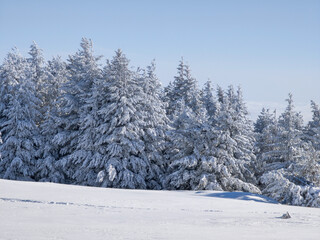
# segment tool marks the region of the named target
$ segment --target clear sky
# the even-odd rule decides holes
[[[320,103],[320,0],[188,0],[126,0],[101,1],[95,0],[56,0],[52,1],[40,0],[0,0],[0,57],[1,61],[14,45],[18,47],[22,53],[26,54],[33,40],[42,48],[47,59],[58,54],[64,58],[78,50],[81,37],[92,38],[96,53],[111,59],[116,49],[121,48],[130,60],[132,65],[143,67],[150,63],[152,59],[156,59],[158,76],[164,86],[173,79],[181,55],[189,63],[194,77],[198,80],[200,87],[209,78],[216,84],[226,87],[231,84],[242,86],[249,108],[254,118],[259,111],[262,105],[273,108],[277,106],[281,109],[288,92],[292,91],[296,104],[308,120],[310,99]]]

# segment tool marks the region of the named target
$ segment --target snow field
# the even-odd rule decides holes
[[[320,209],[282,205],[274,203],[271,199],[250,193],[202,191],[153,191],[113,189],[75,186],[47,183],[40,183],[0,180],[0,239],[152,239],[260,239],[319,239],[320,229]],[[282,214],[288,211],[292,219],[281,219]]]

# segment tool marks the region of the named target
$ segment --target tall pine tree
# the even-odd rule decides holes
[[[11,89],[7,104],[1,113],[5,116],[1,123],[1,131],[3,135],[3,143],[0,147],[0,150],[2,157],[0,164],[0,178],[19,180],[30,180],[34,178],[36,158],[38,149],[41,142],[39,131],[37,124],[37,118],[39,114],[37,106],[41,105],[41,101],[36,94],[36,88],[32,79],[32,72],[26,60],[17,52],[13,52],[7,56],[7,63],[13,63],[15,65],[7,66],[5,76],[14,76],[14,81],[7,79],[6,83],[10,85],[6,87]]]
[[[84,144],[83,141],[90,141],[90,138],[84,139],[85,132],[86,127],[82,126],[86,124],[92,110],[92,106],[87,103],[87,99],[92,93],[92,87],[94,82],[99,75],[99,71],[97,63],[100,57],[95,57],[93,54],[92,41],[85,38],[83,38],[80,45],[81,47],[76,54],[69,56],[67,68],[69,72],[68,79],[62,87],[63,94],[58,102],[59,106],[59,117],[56,124],[60,130],[54,137],[54,144],[56,144],[60,147],[58,165],[63,169],[67,181],[72,181],[78,176],[73,176],[78,169],[78,165],[81,165],[85,154],[87,153],[85,149],[82,150],[80,146]]]

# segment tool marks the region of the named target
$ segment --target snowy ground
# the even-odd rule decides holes
[[[236,239],[320,239],[320,209],[286,206],[275,203],[271,200],[264,197],[247,193],[212,192],[204,191],[199,192],[189,191],[151,191],[96,188],[45,183],[37,183],[0,180],[0,239],[93,239],[221,239],[225,240]],[[279,217],[287,211],[291,214],[292,219],[283,219]]]

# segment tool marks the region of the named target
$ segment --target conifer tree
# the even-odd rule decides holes
[[[8,55],[7,60],[7,64],[14,63],[14,65],[7,66],[4,75],[8,76],[5,82],[11,90],[5,109],[3,109],[2,113],[5,117],[1,122],[1,131],[3,135],[3,143],[0,147],[0,150],[2,157],[0,164],[0,178],[19,180],[31,180],[34,176],[37,151],[41,141],[39,130],[36,124],[36,120],[39,113],[36,107],[42,102],[37,97],[34,84],[31,80],[30,70],[26,60],[16,51]],[[14,81],[9,79],[14,76]]]
[[[177,76],[175,76],[172,86],[168,85],[170,86],[166,89],[166,97],[168,100],[167,113],[168,111],[170,120],[175,117],[170,114],[174,113],[176,108],[178,103],[183,99],[184,103],[198,115],[203,115],[202,109],[203,111],[201,99],[200,92],[198,88],[196,79],[191,76],[191,71],[188,65],[184,63],[183,58],[179,64],[177,69],[178,71]]]
[[[262,186],[263,193],[280,201],[287,204],[311,206],[315,206],[320,203],[319,195],[313,193],[317,192],[312,185],[320,183],[316,176],[320,174],[318,161],[319,157],[318,153],[316,153],[311,144],[305,143],[302,140],[302,116],[294,110],[292,95],[289,93],[288,104],[286,109],[279,119],[279,128],[277,141],[273,144],[277,152],[277,158],[273,158],[271,162],[268,161],[264,172],[260,179]]]
[[[45,90],[46,78],[46,72],[45,61],[43,55],[43,51],[38,46],[34,41],[30,48],[29,54],[30,56],[27,60],[29,67],[30,75],[30,79],[33,83],[34,84],[37,97],[41,101],[39,105],[37,106],[39,114],[40,115],[36,117],[36,122],[38,126],[42,123],[44,115],[46,111],[46,101],[45,101],[48,94]]]
[[[320,109],[318,105],[313,101],[311,101],[311,107],[313,115],[312,116],[312,120],[310,121],[309,122],[305,130],[304,139],[306,141],[310,141],[315,149],[318,151],[320,151]]]
[[[256,137],[255,148],[255,152],[257,160],[256,172],[257,176],[261,176],[267,169],[274,168],[280,158],[280,150],[279,152],[280,147],[279,143],[280,139],[280,131],[278,122],[276,116],[276,112],[270,113],[268,108],[267,111],[263,108],[255,124],[255,131]],[[282,167],[282,163],[281,165],[278,167]]]
[[[142,137],[144,135],[143,128],[143,114],[139,106],[142,100],[142,89],[139,83],[137,74],[129,69],[129,61],[119,49],[111,61],[108,61],[104,73],[103,80],[97,83],[95,90],[101,93],[97,95],[99,100],[98,105],[98,123],[96,127],[97,133],[95,137],[94,154],[91,159],[84,161],[81,167],[88,170],[85,171],[86,175],[82,179],[87,180],[89,185],[93,184],[99,186],[107,187],[130,188],[147,188],[146,180],[150,169],[150,162],[145,153],[145,146]]]
[[[56,124],[60,131],[55,135],[53,143],[60,147],[58,164],[64,171],[67,181],[71,181],[75,178],[74,174],[81,164],[86,154],[90,154],[85,149],[81,150],[81,146],[92,140],[91,138],[85,139],[85,135],[84,130],[87,128],[83,125],[87,125],[90,120],[93,106],[86,101],[92,93],[92,87],[94,82],[99,75],[99,70],[96,62],[101,58],[93,55],[92,41],[84,38],[83,38],[80,45],[81,47],[76,54],[69,56],[67,68],[69,73],[67,82],[62,86],[63,93],[59,101],[58,101],[60,114]]]
[[[169,150],[170,161],[167,172],[167,176],[164,180],[164,185],[167,189],[190,190],[198,190],[202,189],[215,190],[221,190],[220,186],[216,179],[214,171],[215,161],[211,147],[214,143],[216,136],[214,130],[207,125],[206,119],[199,119],[189,107],[184,104],[183,98],[178,104],[178,109],[180,109],[180,113],[175,114],[177,117],[173,124],[174,129],[171,132],[171,144]]]
[[[166,115],[164,104],[161,99],[161,85],[155,74],[155,62],[153,61],[150,66],[148,66],[146,71],[144,71],[140,78],[143,91],[143,101],[141,101],[141,105],[143,116],[143,133],[144,131],[143,139],[145,146],[145,152],[147,159],[149,159],[151,168],[147,178],[147,187],[151,189],[161,189],[161,181],[165,173],[166,160],[165,157],[166,144],[169,120]]]
[[[260,191],[256,186],[255,188],[256,180],[254,173],[254,165],[256,161],[254,153],[254,139],[253,135],[252,124],[247,117],[248,113],[244,104],[241,90],[239,87],[237,93],[235,93],[231,85],[225,95],[222,93],[221,88],[218,88],[218,98],[221,103],[221,108],[217,119],[217,126],[216,128],[218,132],[215,154],[216,160],[217,177],[223,190],[232,191],[238,190],[259,193]]]
[[[219,110],[219,105],[215,98],[213,94],[213,89],[211,85],[212,84],[210,80],[208,80],[205,84],[205,85],[202,91],[202,99],[201,99],[207,112],[208,117],[210,122],[214,125],[216,124],[217,117]]]
[[[230,87],[228,95],[224,96],[224,101],[219,112],[216,126],[212,128],[212,124],[205,119],[201,119],[195,115],[193,111],[182,103],[180,108],[182,112],[176,120],[174,127],[176,130],[174,132],[173,149],[171,155],[171,162],[168,169],[168,174],[165,184],[169,189],[200,189],[221,190],[234,191],[239,190],[260,193],[260,190],[254,186],[256,182],[252,169],[255,159],[253,153],[253,141],[250,123],[246,117],[246,111],[240,89],[236,95]],[[229,104],[229,97],[226,96],[232,96],[233,104]]]
[[[56,57],[49,61],[47,66],[46,73],[45,81],[43,86],[45,94],[45,102],[46,110],[43,121],[40,126],[41,135],[43,140],[39,150],[39,158],[36,165],[37,166],[36,177],[37,180],[44,181],[60,182],[64,180],[63,172],[57,165],[57,161],[59,158],[59,149],[57,145],[53,140],[55,136],[59,131],[57,124],[59,116],[59,107],[57,102],[62,93],[62,85],[66,82],[68,75],[65,62],[62,61],[60,57]]]
[[[261,134],[263,131],[265,129],[271,124],[274,122],[274,114],[270,113],[269,109],[262,108],[262,109],[258,118],[254,124],[254,132]]]

